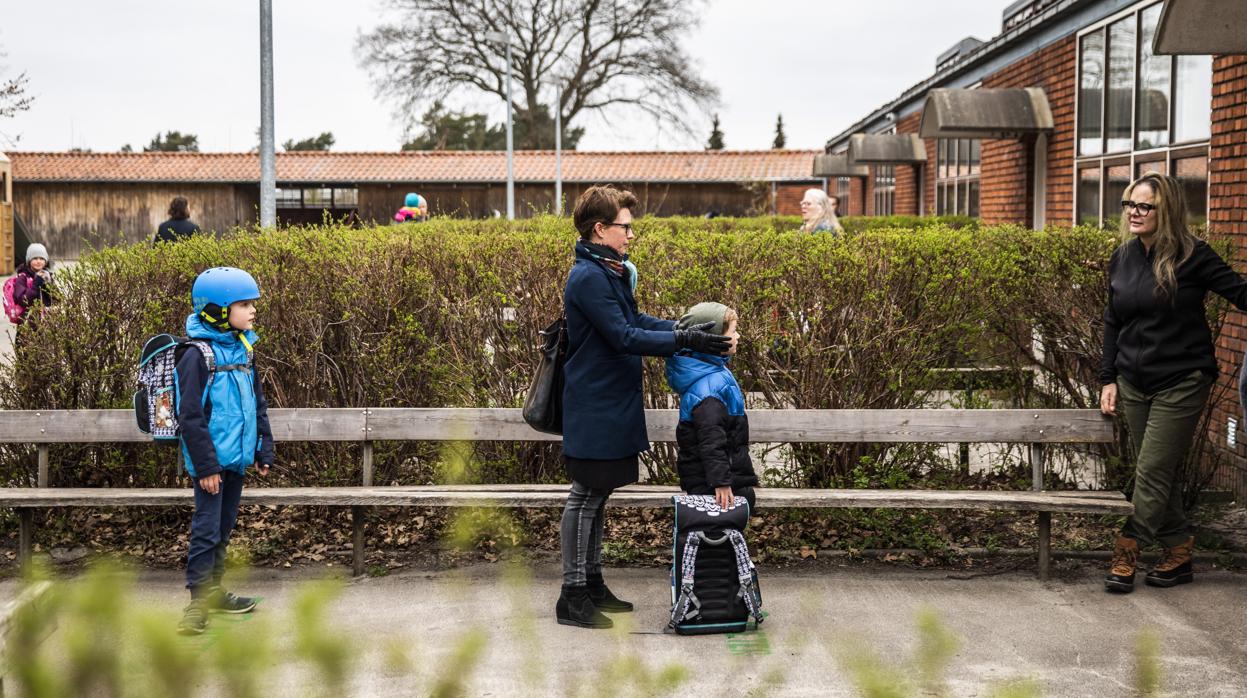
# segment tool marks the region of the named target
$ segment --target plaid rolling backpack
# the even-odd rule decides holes
[[[761,622],[761,595],[756,572],[743,535],[749,517],[749,506],[743,497],[735,497],[735,506],[726,510],[720,508],[712,495],[675,495],[673,501],[675,510],[673,561],[671,576],[672,608],[668,629],[682,635],[745,632],[752,617],[756,624]]]

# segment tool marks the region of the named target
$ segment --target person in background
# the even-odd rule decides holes
[[[25,256],[25,263],[19,266],[12,281],[12,297],[15,306],[9,316],[14,325],[28,325],[33,329],[35,324],[29,310],[38,302],[45,308],[51,306],[54,301],[51,291],[53,283],[52,264],[45,246],[39,243],[33,243],[28,246]]]
[[[185,197],[178,196],[171,201],[168,211],[169,219],[163,222],[158,226],[153,238],[153,243],[168,242],[174,242],[191,237],[201,232],[199,226],[190,220],[189,206],[188,201]]]
[[[405,198],[405,204],[395,213],[394,220],[399,223],[414,222],[420,222],[428,219],[428,209],[427,200],[419,194],[413,192],[407,194]]]
[[[827,194],[820,189],[811,188],[807,190],[800,204],[802,213],[803,223],[800,230],[807,233],[824,232],[830,232],[834,234],[841,234],[843,230],[834,211],[834,207]]]

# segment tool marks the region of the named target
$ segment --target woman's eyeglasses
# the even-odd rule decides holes
[[[1127,200],[1122,200],[1121,205],[1123,212],[1128,212],[1135,211],[1144,216],[1148,215],[1157,208],[1155,205],[1149,203],[1135,202]]]
[[[633,225],[626,223],[618,223],[612,222],[610,223],[603,223],[604,227],[619,227],[623,228],[626,234],[631,234],[633,231]]]

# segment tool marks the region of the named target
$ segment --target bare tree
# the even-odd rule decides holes
[[[29,109],[33,101],[33,97],[27,95],[26,90],[28,79],[24,72],[19,74],[14,78],[0,80],[0,118],[10,118],[18,113]],[[0,73],[4,72],[5,66],[0,62]],[[0,50],[0,59],[4,58],[5,53]]]
[[[484,93],[506,99],[506,46],[486,40],[486,33],[502,32],[512,36],[513,105],[517,120],[528,122],[521,148],[539,147],[543,141],[535,124],[541,113],[550,113],[541,101],[542,94],[552,98],[554,89],[542,82],[557,81],[562,87],[558,105],[565,129],[582,113],[597,112],[610,119],[618,108],[643,111],[658,121],[688,133],[686,117],[689,106],[704,113],[718,101],[718,90],[698,75],[683,47],[685,37],[697,24],[701,0],[388,0],[401,19],[359,36],[356,52],[361,63],[371,73],[379,95],[392,98],[409,124],[415,121],[423,105],[459,94]]]

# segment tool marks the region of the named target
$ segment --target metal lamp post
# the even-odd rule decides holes
[[[275,157],[274,117],[272,33],[272,0],[260,0],[260,37],[261,53],[260,57],[261,87],[260,166],[260,226],[266,228],[276,226]]]
[[[504,43],[506,47],[506,70],[507,74],[506,85],[507,118],[506,127],[507,165],[507,220],[513,220],[515,216],[514,193],[513,141],[512,90],[512,65],[511,38],[509,34],[502,32],[489,32],[484,35],[486,40],[497,43]]]
[[[563,212],[562,187],[561,140],[561,84],[556,81],[550,81],[550,85],[554,88],[554,96],[555,140],[555,163],[556,167],[555,188],[555,214],[561,216]]]

